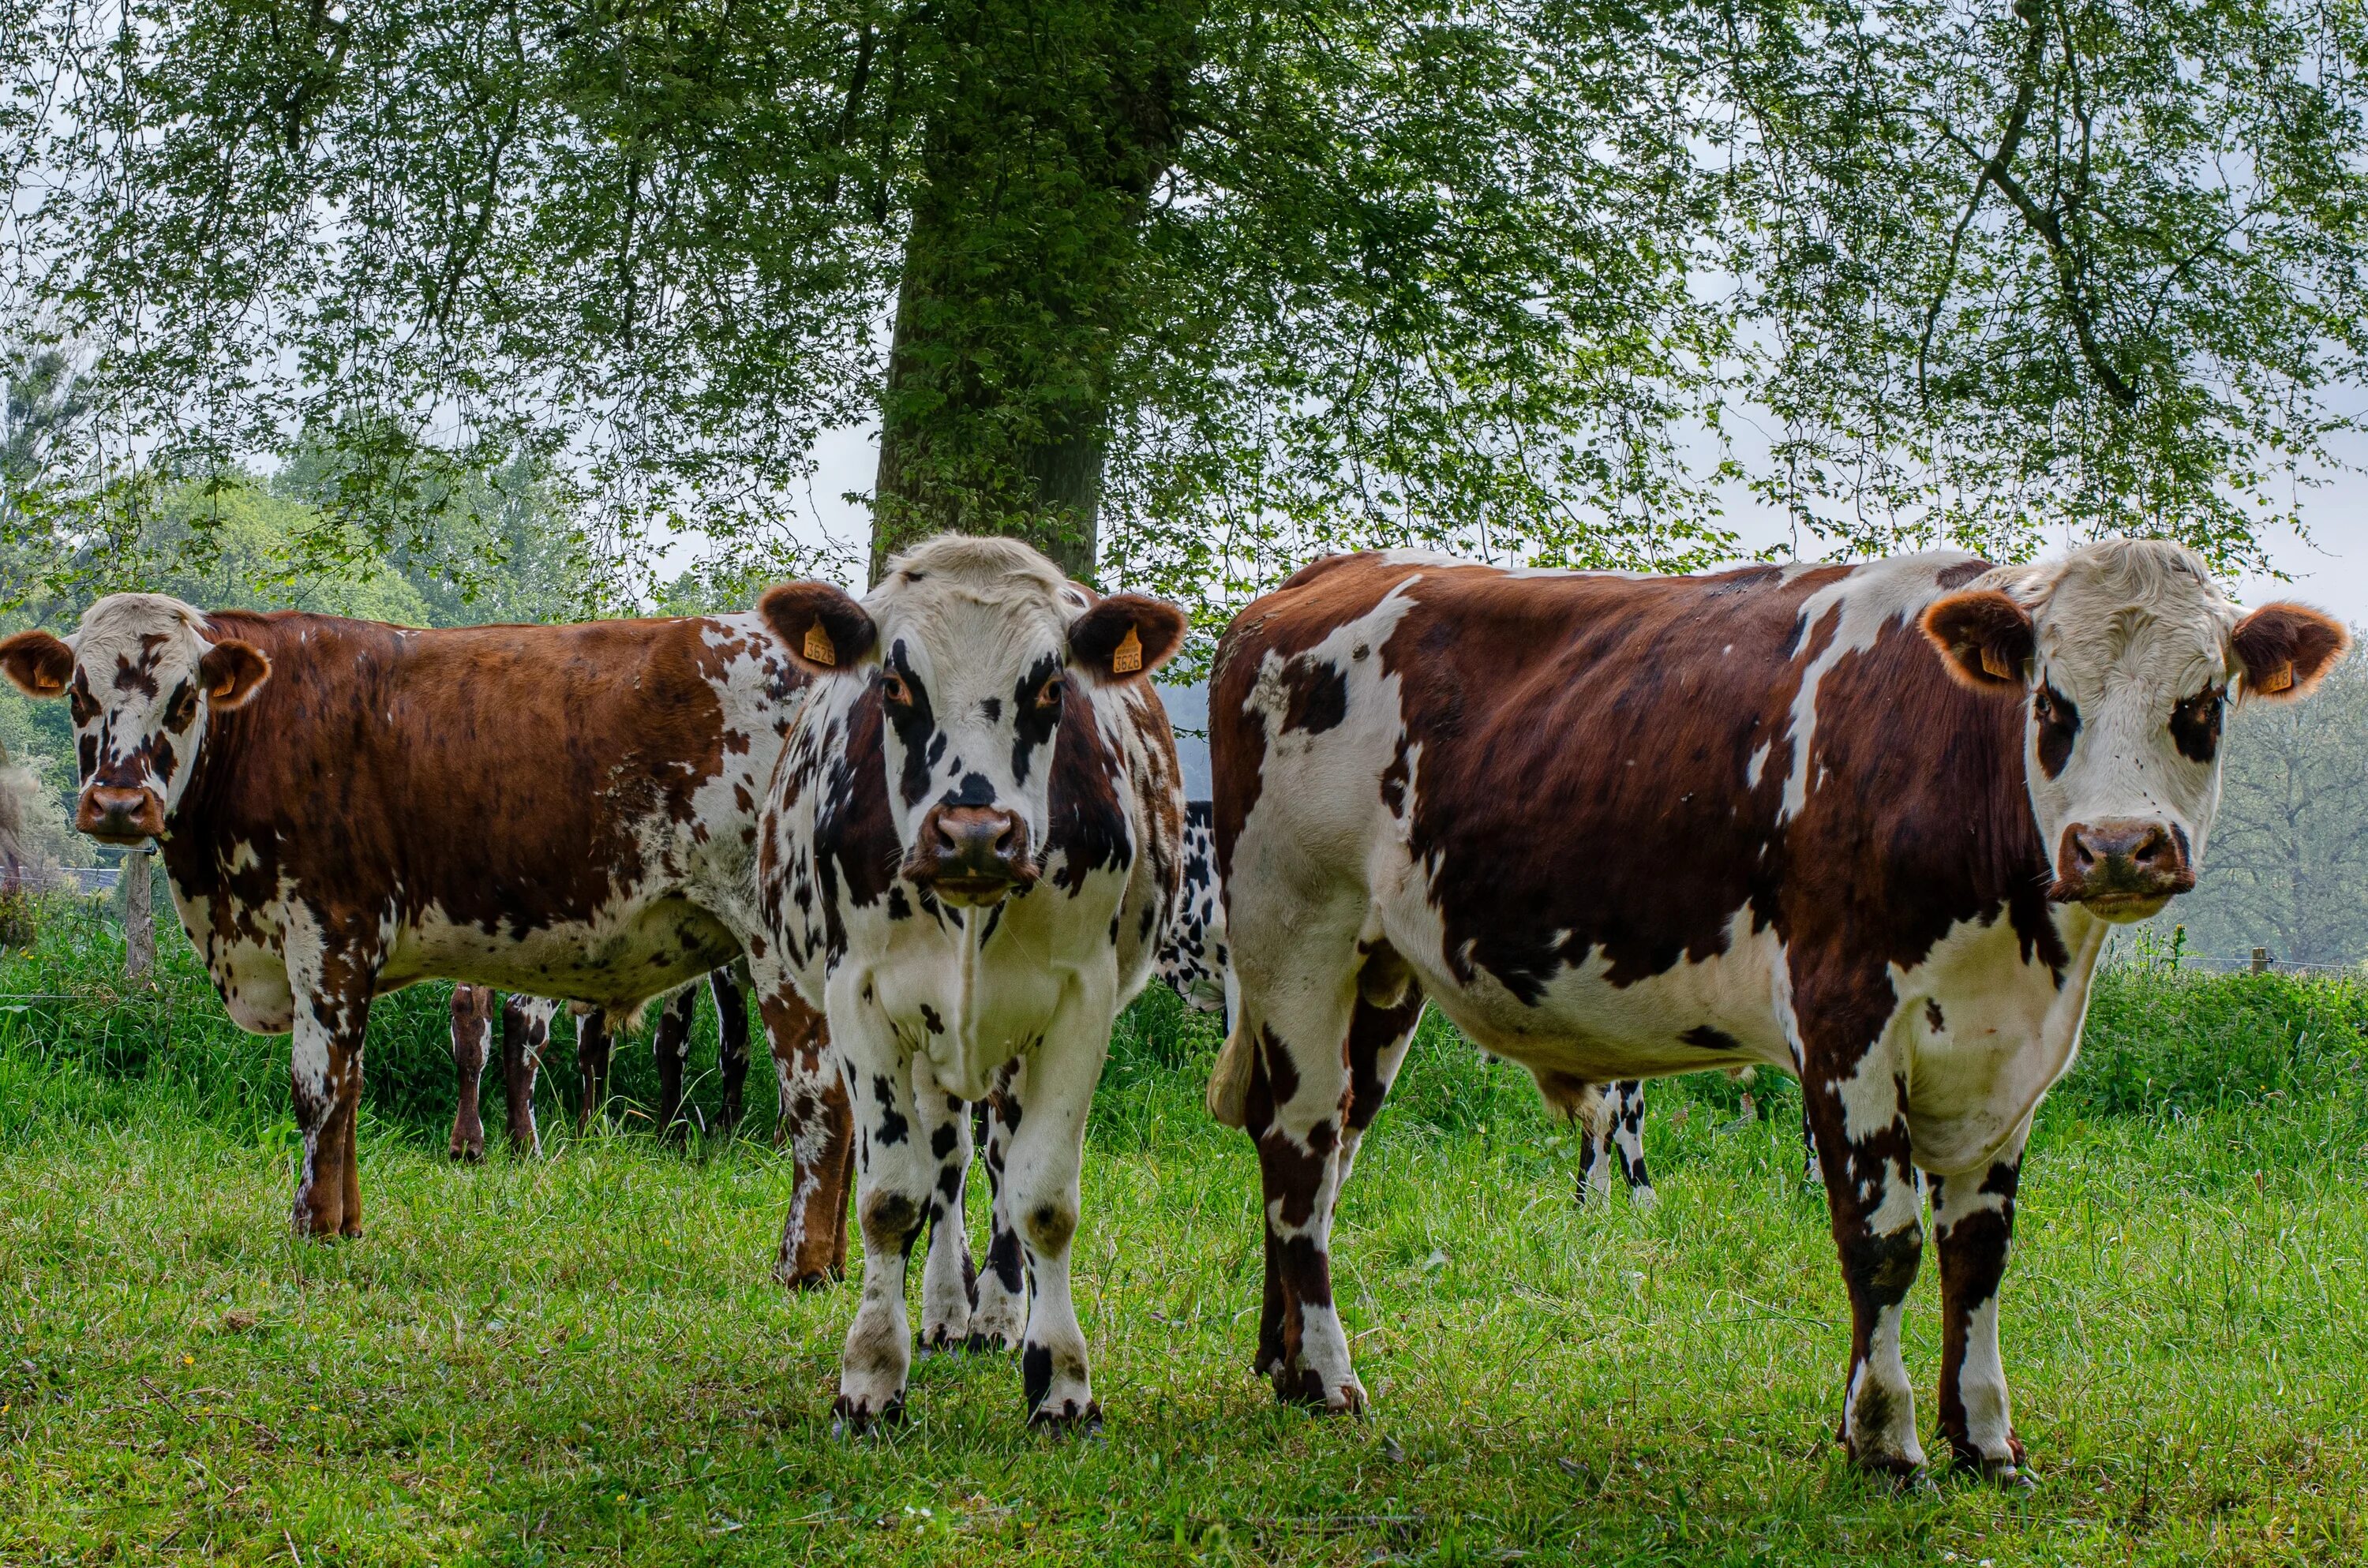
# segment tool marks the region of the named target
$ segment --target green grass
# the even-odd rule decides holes
[[[451,1168],[440,1154],[451,1089],[436,987],[381,1005],[362,1148],[368,1237],[334,1247],[289,1241],[284,1045],[232,1030],[175,940],[155,994],[115,995],[108,926],[54,918],[32,957],[0,962],[0,993],[71,995],[0,1019],[0,1563],[188,1561],[322,1563],[896,1562],[1250,1562],[1927,1563],[2334,1562],[2368,1560],[2368,1098],[2358,1066],[2362,995],[2348,983],[2112,973],[2101,986],[2087,1053],[2034,1137],[2005,1332],[2021,1427],[2044,1480],[2027,1498],[1954,1481],[1907,1497],[1852,1475],[1831,1443],[1848,1321],[1819,1199],[1799,1186],[1793,1091],[1762,1092],[1751,1122],[1723,1078],[1656,1086],[1648,1140],[1661,1207],[1571,1207],[1572,1147],[1520,1075],[1428,1027],[1346,1201],[1337,1253],[1340,1297],[1375,1408],[1362,1422],[1282,1411],[1248,1374],[1259,1273],[1255,1174],[1245,1144],[1198,1109],[1212,1033],[1159,994],[1123,1019],[1092,1128],[1077,1286],[1109,1426],[1096,1441],[1025,1434],[1016,1365],[999,1357],[921,1361],[903,1429],[850,1444],[831,1437],[828,1399],[856,1288],[790,1297],[767,1279],[787,1170],[764,1144],[770,1095],[756,1082],[750,1138],[678,1156],[632,1132],[555,1140],[547,1162]],[[1908,1351],[1927,1387],[1938,1362],[1929,1264]],[[626,1051],[621,1095],[645,1096],[646,1052]]]

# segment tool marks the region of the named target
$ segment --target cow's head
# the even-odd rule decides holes
[[[1034,885],[1047,834],[1054,741],[1066,706],[1083,699],[1075,684],[1144,680],[1173,653],[1186,629],[1183,615],[1168,604],[1133,594],[1097,599],[1030,547],[1010,540],[939,536],[894,560],[883,580],[860,604],[833,585],[807,582],[775,586],[761,600],[761,614],[798,664],[820,676],[871,682],[883,704],[887,795],[904,852],[903,873],[950,904],[984,906]]]
[[[33,630],[0,641],[0,668],[17,687],[37,698],[68,697],[76,733],[81,790],[75,825],[106,843],[134,843],[160,835],[192,775],[209,711],[233,709],[247,701],[269,674],[269,660],[255,646],[234,639],[209,637],[204,613],[168,597],[123,593],[97,600],[69,639]]]
[[[2290,700],[2306,694],[2346,649],[2349,636],[2336,620],[2298,604],[2272,603],[2246,615],[2225,597],[2193,553],[2165,541],[2121,540],[2089,544],[2044,567],[1999,569],[1927,608],[1922,626],[1958,680],[1981,691],[2027,702],[2026,777],[2030,801],[2054,859],[2052,899],[2080,903],[2109,921],[2142,920],[2192,886],[2219,794],[2219,742],[2227,701]]]

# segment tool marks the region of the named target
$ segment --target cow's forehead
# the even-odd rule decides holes
[[[116,677],[120,672],[137,672],[155,679],[182,675],[202,656],[207,646],[202,612],[176,599],[155,594],[128,593],[101,597],[85,614],[73,640],[77,664],[85,674],[94,697],[103,703],[118,689],[151,696],[155,692],[142,692],[142,682],[120,686]]]
[[[947,538],[929,541],[901,557],[864,602],[878,627],[883,652],[905,642],[908,657],[923,660],[937,678],[970,686],[1006,685],[1026,674],[1046,653],[1062,647],[1069,623],[1090,605],[1087,595],[1033,551],[1013,540]]]
[[[2237,613],[2200,561],[2182,547],[2157,540],[2116,540],[2085,547],[2047,568],[2026,572],[2009,588],[2032,612],[2042,662],[2054,680],[2075,682],[2093,691],[2126,680],[2180,693],[2228,677],[2231,656],[2230,636]]]

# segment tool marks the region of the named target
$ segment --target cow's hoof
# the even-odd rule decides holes
[[[790,1290],[802,1292],[825,1290],[835,1287],[843,1277],[843,1271],[836,1268],[800,1270],[778,1267],[773,1271],[776,1280]]]
[[[1090,1436],[1100,1431],[1102,1424],[1102,1415],[1098,1401],[1087,1400],[1081,1409],[1074,1399],[1064,1399],[1057,1409],[1048,1405],[1038,1409],[1030,1415],[1029,1426],[1031,1430],[1052,1433],[1057,1436]]]
[[[1312,1369],[1278,1368],[1271,1376],[1279,1402],[1300,1406],[1315,1413],[1333,1415],[1361,1415],[1367,1402],[1364,1389],[1354,1378],[1339,1387],[1328,1386],[1320,1373]]]
[[[2038,1482],[2029,1469],[2024,1449],[2019,1440],[2009,1438],[2009,1452],[2004,1456],[1989,1457],[1969,1444],[1952,1443],[1952,1471],[1963,1476],[1975,1477],[1999,1490],[2018,1493],[2034,1490]]]
[[[900,1424],[905,1415],[905,1402],[901,1392],[878,1409],[871,1409],[841,1394],[835,1402],[833,1437],[843,1441]]]

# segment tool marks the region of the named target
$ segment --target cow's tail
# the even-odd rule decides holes
[[[1210,1114],[1222,1124],[1238,1129],[1246,1126],[1247,1097],[1254,1068],[1255,1049],[1241,1026],[1237,1008],[1235,1022],[1212,1067],[1205,1099]]]

